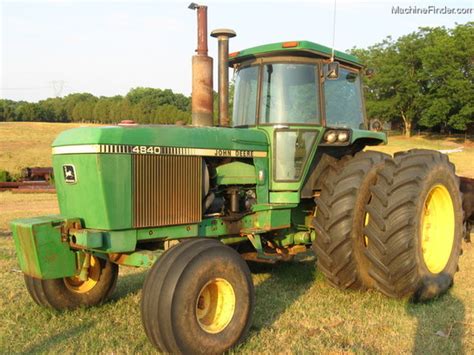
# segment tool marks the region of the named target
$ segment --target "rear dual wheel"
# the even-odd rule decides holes
[[[317,266],[323,273],[330,284],[340,289],[362,289],[372,286],[373,282],[368,273],[368,264],[364,252],[368,242],[363,230],[365,225],[370,219],[364,208],[371,198],[370,187],[374,184],[377,177],[377,172],[391,156],[379,152],[369,151],[358,153],[354,156],[345,157],[329,166],[324,176],[321,194],[316,200],[316,215],[313,222],[317,237],[313,243],[313,249],[317,257]]]
[[[246,264],[237,252],[215,240],[198,239],[180,243],[172,247],[153,265],[145,280],[141,305],[142,320],[146,334],[155,347],[165,352],[176,353],[221,353],[239,343],[246,335],[250,327],[254,306],[254,289],[250,273]]]
[[[370,262],[369,273],[379,290],[391,297],[411,297],[415,301],[432,299],[443,293],[452,285],[454,274],[457,270],[463,232],[462,223],[463,219],[462,202],[459,186],[459,179],[455,176],[454,166],[445,155],[435,151],[423,150],[412,150],[407,152],[396,154],[394,160],[387,162],[380,172],[376,183],[372,190],[372,197],[366,209],[370,216],[365,232],[369,240],[365,255]]]
[[[24,276],[27,289],[31,297],[38,305],[58,310],[73,309],[82,306],[93,306],[104,302],[111,294],[115,288],[118,275],[118,266],[106,260],[93,256],[91,256],[90,266],[88,270],[88,276],[86,280],[80,280],[77,276],[58,279],[44,280],[34,278],[25,274]]]

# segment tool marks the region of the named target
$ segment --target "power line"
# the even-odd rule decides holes
[[[10,88],[8,87],[4,88],[0,88],[1,91],[18,90],[37,90],[50,89],[50,86],[45,86],[43,87],[16,87]]]
[[[62,96],[62,92],[65,84],[65,81],[63,80],[55,80],[51,82],[55,98],[56,97],[60,97]]]

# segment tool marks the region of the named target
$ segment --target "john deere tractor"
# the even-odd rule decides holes
[[[342,290],[375,288],[391,297],[409,297],[422,300],[436,297],[451,286],[457,266],[462,236],[462,209],[458,178],[446,155],[430,150],[412,150],[390,156],[365,147],[387,143],[386,134],[367,130],[361,79],[363,65],[356,57],[307,41],[278,42],[228,54],[228,40],[236,34],[230,30],[216,30],[211,34],[219,39],[219,127],[212,126],[212,59],[207,56],[206,6],[191,4],[197,11],[199,23],[198,52],[193,59],[193,125],[139,125],[129,120],[118,125],[85,127],[64,131],[53,143],[52,153],[60,215],[15,220],[11,224],[20,265],[31,297],[39,305],[59,310],[101,304],[111,295],[117,282],[119,266],[151,267],[143,287],[141,313],[146,334],[156,348],[169,353],[220,353],[234,346],[244,339],[250,327],[255,303],[254,288],[246,260],[267,262],[288,261],[296,254],[313,250],[317,258],[317,270],[323,273],[330,284]],[[233,68],[235,85],[231,126],[227,111],[228,70]]]

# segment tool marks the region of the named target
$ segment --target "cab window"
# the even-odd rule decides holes
[[[359,76],[356,72],[350,71],[344,68],[340,68],[338,78],[334,80],[325,79],[324,84],[324,89],[326,120],[326,125],[330,127],[340,127],[358,129],[364,127],[364,113],[362,101],[361,85]]]
[[[277,124],[281,123],[290,124],[320,124],[319,95],[318,68],[316,64],[307,64],[279,63],[277,64],[267,64],[263,66],[261,95],[259,120],[261,124]]]
[[[233,126],[242,126],[255,125],[256,119],[257,96],[258,84],[258,66],[252,66],[250,67],[245,67],[236,72],[235,79],[235,89],[233,111]]]

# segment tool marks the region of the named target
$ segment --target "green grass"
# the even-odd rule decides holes
[[[280,353],[284,352],[303,353],[410,353],[425,354],[474,353],[474,283],[470,272],[474,266],[474,251],[472,245],[464,244],[464,254],[460,260],[460,270],[455,277],[455,284],[449,293],[437,300],[426,304],[412,304],[404,300],[388,299],[376,291],[362,292],[341,292],[329,286],[315,266],[314,256],[308,255],[297,261],[254,270],[253,277],[257,295],[255,315],[248,339],[232,351],[246,353]],[[73,353],[154,353],[142,328],[139,309],[141,290],[146,270],[122,267],[116,291],[109,302],[97,307],[60,313],[38,307],[28,296],[16,258],[13,243],[8,231],[8,221],[13,218],[58,213],[56,197],[48,194],[28,195],[0,192],[0,339],[0,353]],[[377,149],[389,152],[417,147],[440,149],[453,149],[463,143],[417,137],[409,141],[401,137],[391,137],[389,145]],[[31,132],[23,128],[20,133],[13,129],[16,124],[10,124],[8,138],[3,136],[5,125],[0,123],[0,154],[8,154],[18,161],[27,162],[29,158],[16,151],[5,151],[1,148],[18,147],[17,140],[26,141]],[[46,157],[37,157],[42,165],[49,162],[49,141],[61,129],[69,128],[73,125],[32,126],[20,124],[21,127],[35,127],[45,135],[45,141],[37,141]],[[464,153],[455,153],[450,156],[457,166],[458,171],[466,171],[474,177],[473,165],[474,153],[469,145]],[[7,160],[8,167],[20,163]],[[447,336],[435,335],[440,331]]]
[[[248,339],[233,351],[247,353],[251,352],[342,353],[428,353],[432,354],[469,353],[474,352],[473,303],[474,288],[468,272],[474,264],[472,247],[468,245],[465,255],[461,260],[461,271],[456,275],[455,286],[449,293],[434,302],[418,305],[411,304],[406,301],[389,299],[374,291],[366,292],[341,292],[329,286],[314,266],[314,258],[309,256],[300,261],[263,268],[262,272],[252,274],[256,288],[257,302],[253,324]],[[24,286],[22,274],[18,269],[11,237],[2,237],[0,241],[0,276],[3,286],[0,290],[0,308],[2,312],[2,321],[0,325],[0,353],[34,352],[57,353],[61,352],[126,353],[149,353],[154,352],[142,329],[139,311],[141,289],[145,274],[144,270],[122,268],[117,288],[111,300],[102,306],[60,313],[41,308],[30,299]],[[441,337],[435,334],[440,330],[450,337]]]

